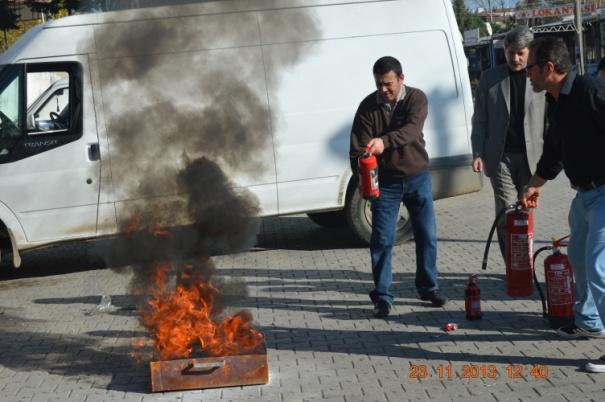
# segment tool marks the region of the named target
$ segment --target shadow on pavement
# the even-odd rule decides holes
[[[466,363],[521,364],[547,364],[551,366],[573,366],[577,364],[577,360],[554,357],[549,358],[511,355],[496,348],[491,353],[479,352],[450,351],[444,352],[426,349],[421,346],[433,343],[454,345],[458,342],[487,344],[493,342],[540,341],[550,337],[542,331],[529,329],[521,326],[509,327],[505,324],[498,329],[507,333],[471,334],[461,332],[443,333],[430,331],[358,330],[317,329],[296,327],[268,326],[257,328],[265,334],[268,349],[354,354],[366,359],[372,356],[395,357],[424,360],[441,360]],[[128,338],[138,336],[138,331],[92,331],[84,335],[77,336],[62,334],[53,334],[18,330],[27,323],[13,316],[3,318],[12,325],[0,329],[0,366],[17,371],[43,371],[96,388],[133,393],[149,393],[149,369],[147,365],[138,365],[130,355],[131,350],[128,346],[102,345],[99,338]],[[414,316],[413,321],[430,321],[435,312],[428,310],[393,318],[405,320]],[[538,317],[515,314],[511,312],[506,314],[512,320],[522,320],[527,324],[537,321]],[[111,377],[109,384],[97,384],[93,376]],[[481,328],[482,323],[472,323],[474,327]]]
[[[36,249],[22,253],[23,265],[15,270],[8,262],[3,262],[0,266],[0,281],[23,278],[51,276],[107,268],[107,264],[102,256],[108,253],[118,245],[116,238],[105,238],[92,241],[75,242]],[[367,249],[346,227],[336,228],[322,228],[306,217],[271,217],[261,219],[261,229],[257,236],[256,246],[251,251],[261,251],[265,249],[312,251],[319,250],[358,249]],[[485,239],[462,239],[438,238],[438,242],[449,243],[470,243],[485,244]],[[133,259],[128,261],[128,256],[124,255],[119,261],[114,261],[121,266],[125,266],[138,262]]]
[[[361,248],[367,247],[358,240],[353,235],[347,227],[325,228],[318,225],[306,217],[290,216],[284,217],[269,217],[261,219],[261,229],[257,237],[256,247],[262,249],[304,250],[308,251],[328,249],[338,249]]]
[[[490,353],[444,352],[423,349],[421,345],[434,343],[455,345],[459,343],[479,342],[484,345],[491,342],[542,341],[550,337],[542,332],[518,329],[514,333],[498,334],[491,333],[487,336],[483,334],[417,332],[413,331],[371,330],[342,330],[298,328],[271,326],[257,328],[265,334],[267,347],[282,350],[342,353],[366,356],[380,356],[427,360],[436,360],[467,363],[517,364],[527,365],[536,364],[547,364],[551,366],[575,366],[579,362],[575,359],[560,358],[556,356],[546,358],[523,355],[511,355],[496,348]],[[558,338],[562,343],[566,341]],[[401,373],[403,377],[408,373]]]
[[[307,217],[299,216],[287,216],[283,217],[269,217],[261,219],[261,230],[257,237],[256,247],[263,249],[275,249],[308,251],[332,249],[365,249],[369,247],[358,240],[347,227],[325,228],[320,226]],[[468,243],[480,245],[482,251],[487,240],[488,230],[485,234],[485,238],[467,239],[439,237],[438,243]],[[534,244],[550,244],[549,239],[534,239]],[[490,256],[497,251],[492,247],[497,247],[497,240],[494,234]],[[413,244],[413,240],[409,241]]]
[[[23,278],[34,277],[42,277],[72,273],[106,268],[105,263],[99,258],[94,256],[91,252],[94,246],[92,242],[76,242],[55,246],[36,249],[22,253],[22,266],[19,268],[14,268],[5,261],[0,267],[0,281]]]
[[[223,275],[255,278],[248,283],[274,295],[266,297],[244,297],[229,307],[291,311],[304,315],[299,320],[310,318],[307,329],[297,326],[262,326],[258,328],[265,334],[267,347],[271,349],[354,354],[362,357],[374,356],[437,360],[511,364],[548,364],[552,366],[573,366],[579,363],[575,359],[533,357],[529,355],[512,355],[505,350],[498,350],[498,345],[515,342],[560,341],[569,346],[569,342],[556,337],[543,322],[540,311],[526,312],[484,310],[484,320],[466,323],[459,303],[457,309],[435,308],[415,299],[414,274],[395,272],[394,277],[395,310],[388,321],[422,327],[426,330],[364,329],[372,324],[370,302],[365,300],[350,300],[346,294],[366,295],[372,284],[371,273],[347,269],[288,269],[219,269]],[[0,366],[19,371],[42,370],[77,381],[91,381],[91,386],[126,392],[147,393],[149,388],[149,370],[147,366],[138,366],[130,356],[131,347],[115,345],[116,340],[144,336],[144,331],[109,329],[94,330],[78,335],[56,334],[33,332],[27,321],[0,310],[0,316],[4,323],[0,332]],[[492,300],[510,300],[504,293],[503,274],[487,274],[482,276],[483,301],[487,305]],[[467,273],[444,273],[441,278],[441,286],[452,301],[462,301]],[[32,302],[41,304],[96,304],[99,298],[85,296],[66,298],[39,298]],[[126,295],[111,295],[119,310],[109,314],[116,316],[133,315],[131,298]],[[348,329],[311,328],[325,320],[358,321],[360,327]],[[461,328],[456,332],[445,333],[440,330],[442,323],[451,321],[458,322]],[[481,349],[471,353],[457,350],[462,342],[481,345]],[[79,377],[96,375],[111,377],[109,384],[96,384],[94,378]],[[443,352],[438,346],[426,347],[435,343],[448,345]],[[406,313],[397,313],[398,305],[406,306]],[[342,300],[334,299],[334,292],[342,293]],[[494,346],[490,353],[485,352],[493,342]]]
[[[108,346],[102,346],[94,336],[83,336],[34,332],[26,330],[21,331],[18,329],[26,326],[26,321],[13,316],[9,317],[2,316],[4,322],[9,324],[0,329],[0,366],[9,368],[16,371],[37,371],[42,370],[54,375],[61,375],[67,380],[87,384],[92,388],[98,388],[102,386],[95,383],[93,378],[88,379],[81,377],[98,375],[112,378],[109,384],[101,387],[112,390],[140,393],[149,393],[149,368],[145,365],[138,365],[130,355],[131,348],[127,346],[123,347],[114,345]]]

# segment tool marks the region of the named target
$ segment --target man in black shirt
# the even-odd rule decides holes
[[[484,172],[490,179],[494,193],[496,214],[504,207],[515,202],[534,171],[542,150],[542,138],[544,130],[544,120],[545,100],[543,94],[535,93],[531,90],[525,70],[528,53],[528,46],[534,36],[527,27],[519,27],[509,32],[505,38],[505,55],[507,63],[483,72],[475,97],[475,112],[473,118],[472,138],[473,158],[472,167],[475,172]],[[505,237],[500,228],[498,234],[501,252],[505,259]]]
[[[578,302],[574,307],[575,323],[557,330],[559,335],[566,338],[605,337],[603,326],[605,319],[605,154],[605,81],[576,76],[571,70],[571,64],[567,47],[561,38],[545,37],[531,42],[527,70],[534,91],[547,90],[549,128],[545,136],[544,149],[535,174],[530,180],[521,200],[524,206],[530,208],[538,207],[541,188],[547,180],[554,179],[563,168],[577,194],[570,207],[569,220],[571,234],[568,249],[570,261],[573,267],[576,284],[576,294]],[[605,355],[597,360],[586,364],[586,370],[592,372],[605,372]]]

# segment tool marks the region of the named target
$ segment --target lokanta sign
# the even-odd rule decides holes
[[[560,17],[574,14],[574,4],[569,4],[553,7],[546,7],[520,10],[516,11],[515,16],[516,19],[544,18],[549,17]],[[581,8],[583,14],[590,14],[596,12],[596,5],[592,3],[587,4],[583,4]]]

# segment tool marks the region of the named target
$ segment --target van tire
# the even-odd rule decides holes
[[[345,207],[345,214],[349,228],[360,241],[367,245],[370,243],[372,230],[371,215],[371,205],[369,201],[360,196],[359,191],[350,191],[350,195]],[[399,218],[397,225],[394,243],[399,244],[411,240],[413,237],[412,225],[406,207],[401,205],[399,213]]]
[[[330,228],[343,227],[347,225],[347,221],[343,210],[336,211],[313,213],[308,213],[307,215],[312,221],[321,226],[326,228]]]

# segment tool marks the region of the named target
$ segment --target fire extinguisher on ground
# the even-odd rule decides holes
[[[478,320],[482,318],[482,315],[480,303],[480,288],[476,282],[478,277],[477,273],[469,276],[468,282],[465,288],[465,304],[466,320]]]
[[[359,176],[359,188],[362,198],[368,199],[379,198],[380,194],[378,178],[378,164],[376,156],[368,152],[368,148],[366,147],[363,154],[358,158]]]
[[[532,258],[533,240],[533,216],[531,211],[524,209],[519,202],[508,206],[499,211],[493,224],[488,237],[484,254],[482,269],[486,270],[489,249],[494,232],[502,215],[506,213],[504,226],[505,236],[506,292],[510,297],[522,297],[531,296],[533,289],[533,262]]]
[[[543,247],[537,250],[533,257],[534,264],[538,255],[543,251],[552,249],[553,253],[544,260],[544,277],[546,288],[546,299],[543,293],[534,272],[535,283],[542,302],[543,316],[548,320],[550,328],[558,328],[572,323],[574,318],[573,308],[575,301],[575,288],[573,278],[573,270],[567,255],[561,252],[560,248],[567,245],[564,241],[568,236],[557,240],[553,239],[551,246]]]

